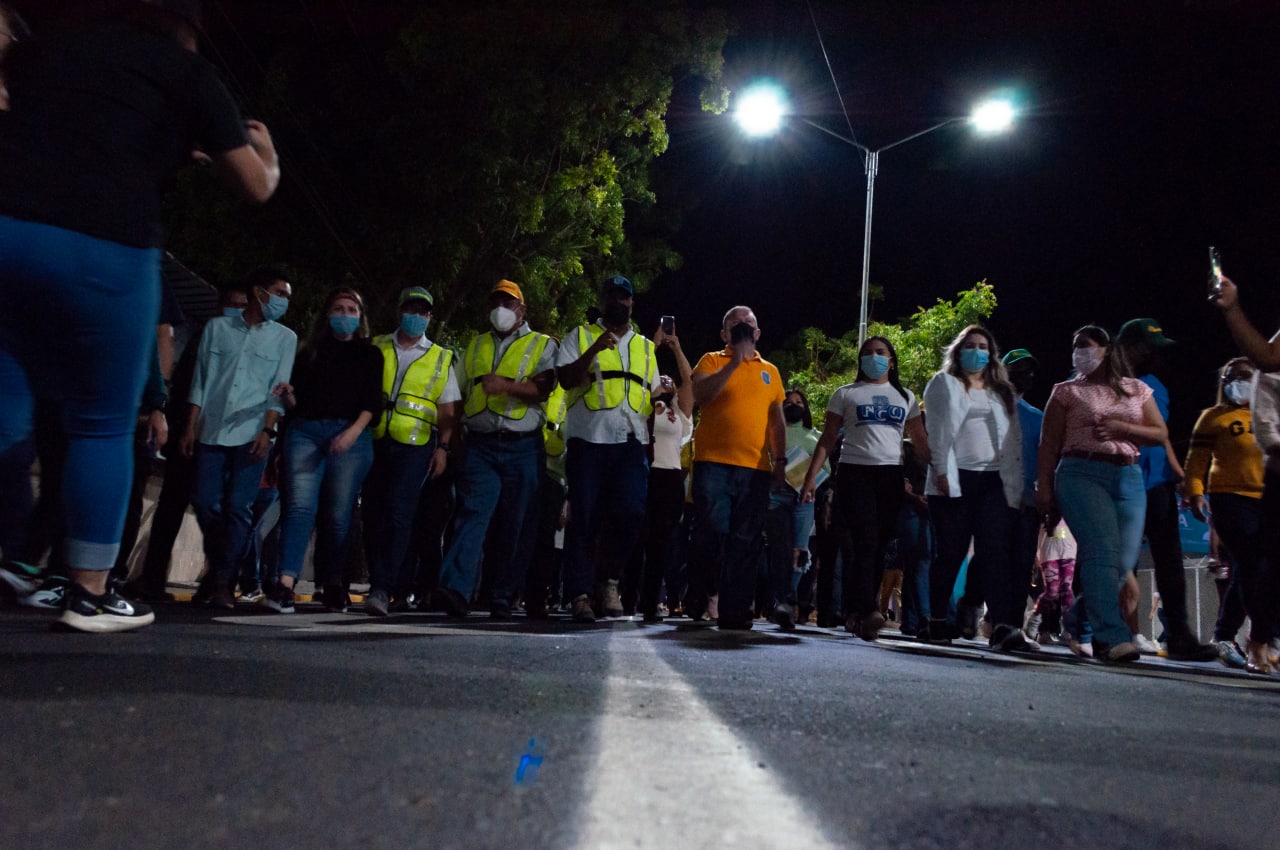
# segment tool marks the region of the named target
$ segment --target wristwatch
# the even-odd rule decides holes
[[[262,428],[262,432],[267,434],[270,438],[275,439],[278,435],[278,430],[273,428],[267,427]]]

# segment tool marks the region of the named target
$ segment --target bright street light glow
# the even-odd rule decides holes
[[[983,133],[997,133],[1008,129],[1014,118],[1014,110],[1011,104],[1005,100],[993,100],[979,105],[973,112],[971,116],[971,122],[976,130]]]
[[[747,89],[738,97],[734,117],[738,124],[750,136],[764,136],[777,132],[786,109],[781,90],[774,85],[760,84]]]

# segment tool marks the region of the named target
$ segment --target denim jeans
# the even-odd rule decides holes
[[[799,495],[790,486],[770,493],[765,525],[765,530],[768,547],[768,586],[772,604],[784,603],[795,605],[798,580],[793,567],[796,538],[796,508],[799,503]],[[812,502],[807,507],[812,508]]]
[[[624,443],[594,443],[578,438],[569,439],[566,451],[566,471],[571,519],[566,530],[564,581],[566,601],[593,592],[598,574],[601,579],[619,579],[643,533],[647,501],[649,465],[645,446],[631,436]],[[599,565],[594,557],[599,552]]]
[[[317,530],[315,583],[330,586],[343,584],[355,503],[373,460],[372,438],[366,428],[343,454],[330,454],[330,442],[351,424],[345,419],[295,419],[288,427],[284,440],[281,468],[284,501],[281,520],[280,575],[296,580],[302,571],[303,562],[313,529]]]
[[[752,619],[757,570],[762,551],[762,534],[769,505],[771,472],[751,468],[704,461],[694,463],[692,485],[694,518],[692,551],[690,555],[688,596],[698,601],[714,591],[718,579],[720,617]]]
[[[1138,465],[1118,466],[1101,461],[1078,458],[1062,458],[1057,467],[1055,493],[1063,518],[1077,533],[1078,548],[1076,564],[1082,587],[1082,597],[1095,643],[1108,647],[1132,640],[1133,636],[1122,618],[1118,598],[1119,589],[1137,562],[1145,521],[1147,495]]]
[[[244,592],[250,592],[256,588],[271,587],[278,581],[279,565],[279,542],[281,534],[281,516],[280,491],[273,487],[261,487],[251,509],[252,522],[245,549],[241,554],[238,568],[240,589]]]
[[[410,445],[399,443],[385,437],[374,442],[374,460],[364,488],[362,511],[366,557],[368,564],[371,590],[379,590],[401,597],[408,593],[413,576],[403,574],[413,535],[413,526],[423,488],[437,443],[435,434],[426,445]]]
[[[267,457],[259,459],[251,456],[252,444],[230,447],[196,443],[194,459],[195,463],[194,484],[191,500],[203,536],[208,568],[202,587],[208,589],[214,587],[229,588],[236,575],[237,559],[244,550],[252,523],[252,505],[257,497]]]
[[[76,569],[109,570],[116,561],[132,480],[132,446],[137,412],[154,343],[160,291],[160,251],[126,246],[56,227],[0,217],[0,371],[0,500],[0,536],[18,549],[32,510],[30,483],[31,436],[36,395],[57,401],[67,449],[62,485],[67,563]]]
[[[898,541],[898,549],[903,569],[902,607],[901,626],[905,633],[913,634],[931,618],[930,581],[930,567],[935,554],[934,536],[928,512],[904,502],[899,514],[895,533]]]
[[[441,566],[439,585],[455,591],[470,601],[479,583],[482,562],[493,570],[487,581],[493,605],[514,605],[521,591],[532,554],[528,547],[523,545],[525,523],[535,522],[535,506],[544,459],[540,430],[529,434],[492,436],[470,433],[466,438],[456,479],[457,503],[452,539]]]

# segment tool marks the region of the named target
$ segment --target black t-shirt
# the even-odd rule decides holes
[[[304,348],[297,357],[290,380],[298,403],[291,413],[298,418],[354,420],[362,410],[368,410],[376,418],[383,409],[382,386],[383,354],[367,340],[357,339],[341,342],[326,334],[317,345]]]
[[[208,62],[166,37],[121,22],[106,22],[14,46],[5,63],[12,110],[0,113],[0,214],[68,229],[131,246],[148,248],[161,246],[162,195],[168,181],[189,159],[196,143],[210,156],[248,144],[238,108]]]

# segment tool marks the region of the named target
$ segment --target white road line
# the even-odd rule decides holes
[[[584,786],[592,791],[584,813],[585,824],[575,846],[607,850],[655,846],[706,847],[750,846],[856,850],[858,845],[845,841],[834,844],[815,827],[816,819],[780,785],[771,766],[761,767],[763,761],[748,742],[740,740],[698,696],[694,689],[656,654],[651,641],[634,635],[614,634],[609,636],[610,670],[599,727],[598,756],[593,773]]]

